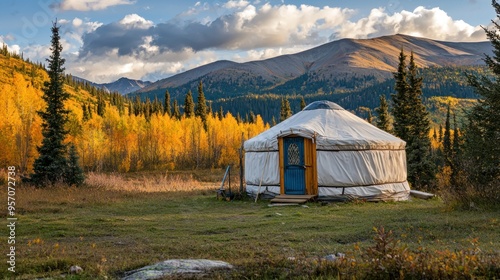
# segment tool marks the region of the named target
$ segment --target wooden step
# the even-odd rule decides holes
[[[269,202],[274,203],[289,203],[302,204],[313,199],[314,198],[318,196],[314,195],[288,195],[284,194],[286,195],[279,195],[274,198]]]
[[[289,195],[283,194],[275,197],[275,198],[292,199],[305,199],[309,200],[314,198],[318,196],[314,195]]]
[[[285,199],[281,198],[275,198],[270,201],[272,203],[292,203],[301,204],[306,203],[308,199],[293,199],[289,198]]]

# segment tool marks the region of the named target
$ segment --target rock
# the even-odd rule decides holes
[[[173,260],[168,260],[161,262],[132,271],[128,272],[126,277],[122,278],[122,280],[139,280],[160,279],[177,274],[201,274],[213,269],[231,269],[234,267],[230,264],[222,261],[217,261],[202,259],[175,259]]]
[[[345,257],[345,254],[341,253],[337,253],[335,254],[331,254],[324,257],[323,259],[327,261],[335,261],[337,260]]]
[[[82,272],[83,272],[83,270],[80,266],[76,265],[74,265],[70,267],[70,274],[78,274]]]

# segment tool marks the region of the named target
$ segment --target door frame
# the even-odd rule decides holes
[[[280,177],[280,194],[285,195],[284,177],[285,179],[285,162],[284,141],[283,139],[288,137],[292,138],[293,137],[304,138],[304,161],[306,169],[305,170],[305,195],[318,195],[317,161],[316,146],[314,139],[307,138],[295,135],[288,135],[286,136],[278,138],[279,161]]]

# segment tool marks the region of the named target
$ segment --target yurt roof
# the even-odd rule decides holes
[[[317,101],[308,105],[301,111],[266,131],[244,142],[244,147],[245,151],[269,151],[278,149],[278,138],[293,135],[313,139],[316,143],[316,150],[353,150],[388,149],[404,149],[406,143],[402,140],[370,124],[366,121],[347,111],[337,104],[329,101]]]

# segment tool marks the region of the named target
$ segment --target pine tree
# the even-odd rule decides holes
[[[292,113],[289,101],[285,98],[283,97],[281,100],[280,118],[280,122],[281,122],[288,118],[292,115]]]
[[[101,96],[103,95],[99,95],[97,106],[97,114],[102,117],[104,116],[105,110],[106,105],[103,97]]]
[[[429,189],[434,187],[435,172],[435,168],[431,158],[431,143],[429,135],[430,129],[430,125],[429,114],[422,101],[422,77],[418,77],[417,66],[414,60],[413,52],[411,52],[408,70],[408,92],[410,112],[409,133],[409,137],[407,144],[409,143],[409,149],[407,150],[408,162],[408,178],[415,188],[420,189]]]
[[[428,117],[428,113],[421,99],[422,93],[422,78],[417,76],[417,67],[414,60],[413,52],[411,53],[410,62],[407,70],[406,61],[406,56],[402,48],[399,57],[398,71],[394,73],[396,94],[392,95],[393,104],[394,126],[394,131],[396,135],[406,142],[406,148],[408,172],[408,179],[413,186],[418,189],[428,188],[432,187],[434,176],[434,167],[430,155],[431,148],[429,135],[430,127],[430,122]]]
[[[206,101],[203,90],[203,85],[201,79],[198,86],[198,93],[197,102],[195,110],[195,116],[200,117],[204,126],[205,132],[207,129],[207,108]]]
[[[222,120],[224,116],[224,114],[222,106],[220,106],[220,108],[218,112],[217,111],[217,116],[219,120]]]
[[[173,109],[172,116],[179,120],[181,119],[182,115],[181,115],[179,106],[177,100],[174,99],[173,105]]]
[[[184,114],[186,118],[190,118],[194,116],[194,104],[191,91],[190,89],[186,95],[184,105]]]
[[[168,115],[171,116],[172,116],[172,108],[170,106],[170,94],[167,89],[165,92],[165,101],[163,105],[163,113]]]
[[[368,114],[367,121],[369,124],[373,124],[373,116],[371,110],[372,109],[368,109]]]
[[[70,145],[69,154],[68,165],[67,170],[65,174],[65,182],[69,185],[74,185],[78,186],[82,185],[85,180],[85,176],[83,171],[79,164],[79,159],[76,148],[73,144]]]
[[[450,105],[448,105],[446,117],[444,134],[443,141],[443,146],[444,160],[445,166],[451,166],[452,162],[452,154],[453,152],[452,147],[451,136],[450,115]]]
[[[394,119],[393,128],[395,135],[402,139],[406,142],[409,138],[410,106],[408,93],[409,87],[407,80],[406,56],[402,48],[399,57],[399,63],[398,67],[397,72],[393,73],[396,82],[395,86],[396,94],[391,94],[393,105],[393,109],[392,111]]]
[[[380,103],[379,107],[375,109],[375,110],[378,115],[376,123],[376,126],[381,129],[387,132],[391,133],[391,122],[389,112],[389,108],[385,95],[380,95]]]
[[[483,28],[494,49],[492,56],[486,55],[484,60],[487,66],[491,71],[495,78],[491,79],[485,76],[479,76],[468,75],[468,82],[475,90],[480,97],[478,102],[468,114],[468,123],[464,132],[464,156],[468,163],[467,170],[470,178],[478,188],[484,188],[485,185],[498,183],[500,179],[500,74],[500,24],[496,21],[492,20],[492,29]],[[497,15],[497,21],[500,17],[500,4],[493,0],[492,4]]]
[[[52,31],[51,48],[52,53],[48,61],[49,65],[48,67],[49,81],[44,83],[43,94],[43,99],[46,103],[46,107],[45,111],[39,113],[43,121],[42,130],[43,139],[40,147],[38,147],[39,156],[34,163],[34,173],[31,177],[31,181],[38,186],[42,186],[46,184],[53,184],[64,180],[64,175],[68,165],[66,155],[66,146],[64,142],[68,132],[65,128],[68,118],[69,111],[64,108],[64,102],[69,98],[69,94],[63,90],[64,69],[63,65],[65,61],[61,56],[62,46],[60,42],[59,28],[55,22],[50,30]]]
[[[301,96],[300,107],[301,112],[306,106],[306,103],[303,96]]]
[[[456,120],[456,116],[455,114],[453,115],[454,131],[452,145],[453,149],[452,168],[451,172],[450,181],[451,186],[456,187],[454,188],[458,187],[460,169],[461,169],[460,163],[461,159],[461,154],[460,133],[459,128],[458,128]]]

